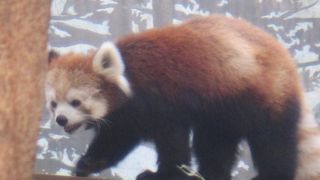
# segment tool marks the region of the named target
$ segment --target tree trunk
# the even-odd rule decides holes
[[[45,75],[47,54],[46,52],[47,44],[47,36],[50,14],[50,0],[11,0],[1,0],[0,3],[0,97],[0,180],[26,180],[32,178],[33,168],[35,158],[36,142],[38,134],[38,128],[43,106],[43,80]]]

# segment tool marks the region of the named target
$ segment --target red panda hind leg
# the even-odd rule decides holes
[[[196,157],[199,163],[199,172],[205,179],[212,180],[231,180],[230,173],[234,162],[238,142],[243,138],[247,139],[252,153],[253,159],[259,175],[258,180],[294,180],[297,163],[297,126],[300,116],[300,103],[295,96],[290,98],[287,102],[281,113],[276,117],[272,110],[248,101],[248,95],[243,95],[243,97],[234,97],[229,100],[225,100],[222,102],[211,104],[212,108],[205,111],[201,111],[196,117],[195,122],[201,122],[194,125],[194,140],[193,145]]]
[[[250,133],[247,137],[248,141],[251,151],[253,159],[259,175],[254,180],[292,180],[295,176],[298,163],[298,145],[297,134],[298,128],[297,126],[300,118],[301,110],[301,104],[297,97],[293,97],[286,102],[286,108],[283,109],[282,113],[278,114],[278,117],[272,117],[276,119],[271,121],[267,121]]]

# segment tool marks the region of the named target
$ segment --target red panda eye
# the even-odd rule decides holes
[[[74,100],[72,100],[70,104],[74,107],[77,107],[81,105],[81,101],[76,99]]]
[[[52,108],[56,108],[57,107],[57,103],[55,101],[51,101],[51,103],[50,103]]]

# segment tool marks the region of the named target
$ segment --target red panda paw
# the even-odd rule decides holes
[[[81,159],[79,160],[73,173],[75,176],[82,177],[86,177],[90,175],[91,174],[90,167],[85,158],[81,157]]]
[[[151,180],[151,179],[155,179],[156,173],[153,172],[149,170],[145,170],[145,171],[139,174],[136,178],[136,180],[146,180],[150,179]]]
[[[82,156],[78,162],[75,169],[73,174],[80,177],[86,177],[93,173],[99,172],[104,169],[106,162],[102,160],[97,160],[86,156]]]

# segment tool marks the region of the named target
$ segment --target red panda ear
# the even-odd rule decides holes
[[[93,61],[93,68],[95,72],[102,75],[106,77],[119,77],[123,75],[124,71],[124,66],[120,53],[118,49],[113,43],[108,42],[101,45],[101,46],[95,55]]]
[[[48,61],[49,65],[51,62],[59,57],[59,53],[54,50],[50,50],[48,54]]]
[[[116,46],[112,43],[108,42],[101,45],[101,46],[95,55],[93,59],[92,65],[93,69],[96,73],[101,75],[106,79],[114,81],[123,91],[123,92],[129,96],[130,96],[132,92],[131,91],[130,86],[128,81],[124,75],[125,66],[121,56],[120,52]]]
[[[105,55],[102,59],[101,64],[102,68],[104,68],[105,69],[110,67],[111,65],[111,60],[109,56],[107,55]]]

